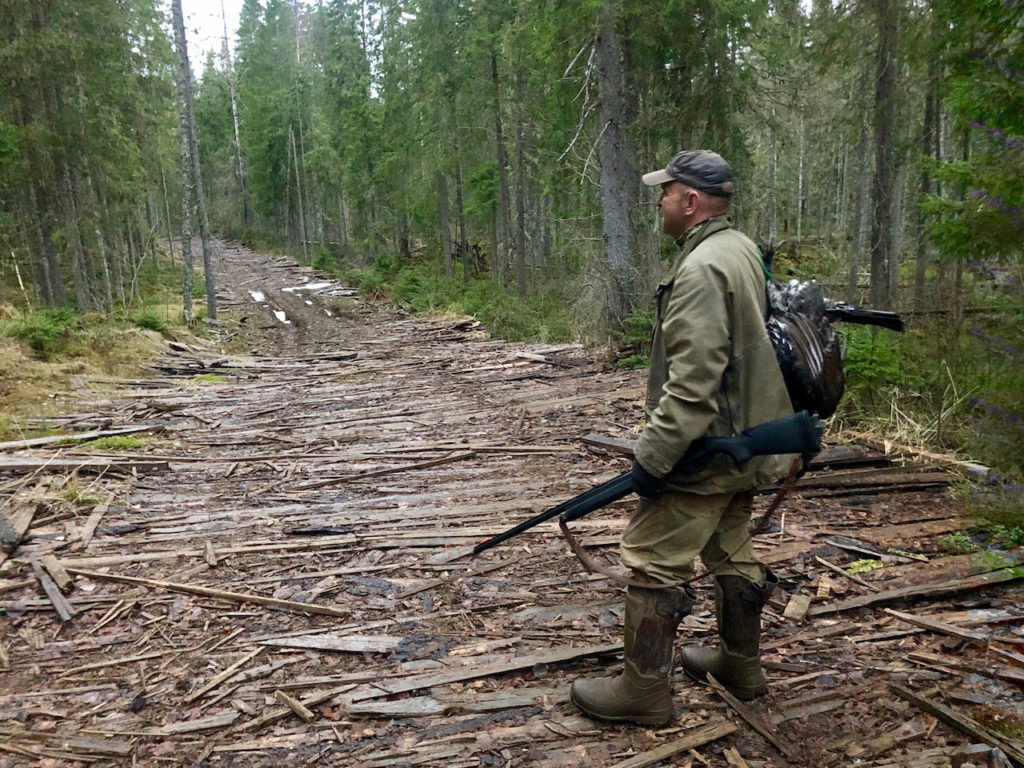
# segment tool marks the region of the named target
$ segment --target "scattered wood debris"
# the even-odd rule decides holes
[[[990,556],[950,556],[941,542],[960,525],[945,462],[853,446],[834,446],[817,458],[775,526],[755,539],[756,552],[782,580],[765,613],[762,647],[771,690],[756,702],[739,702],[676,676],[677,719],[662,730],[598,723],[577,713],[566,695],[572,678],[620,669],[622,601],[617,587],[580,569],[551,522],[474,560],[473,544],[624,471],[642,398],[643,372],[604,370],[577,345],[521,345],[492,342],[475,321],[435,322],[359,304],[333,278],[226,243],[218,270],[224,309],[247,318],[238,328],[252,354],[224,354],[217,342],[177,343],[146,378],[128,382],[49,425],[77,435],[140,428],[151,430],[143,446],[109,455],[51,441],[0,448],[0,765],[342,765],[356,768],[508,766],[711,766],[950,766],[951,760],[1019,763],[1024,691],[1024,604],[1019,551]],[[633,504],[627,499],[573,524],[595,556],[611,559]],[[681,629],[679,643],[715,643],[712,584],[695,583],[700,601]],[[66,479],[82,486],[87,505],[40,503],[37,488]],[[754,503],[763,510],[773,490],[765,488]],[[273,320],[273,310],[286,311],[290,325]]]

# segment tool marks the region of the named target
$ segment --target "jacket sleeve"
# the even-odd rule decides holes
[[[726,274],[707,258],[694,259],[692,253],[682,264],[675,278],[668,302],[662,313],[662,329],[668,361],[668,376],[659,401],[637,443],[634,456],[652,474],[658,477],[666,476],[684,454],[692,441],[704,435],[718,413],[717,393],[730,358],[731,338],[729,323],[730,286]]]

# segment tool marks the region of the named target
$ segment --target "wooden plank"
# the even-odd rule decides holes
[[[917,585],[859,596],[811,608],[807,615],[811,617],[836,613],[876,604],[920,597],[937,597],[955,594],[965,591],[980,589],[1006,583],[1024,578],[1024,568],[1005,568],[998,570],[961,579],[950,580],[936,584]]]
[[[387,653],[396,650],[401,644],[404,638],[400,636],[380,635],[354,635],[319,634],[261,641],[261,645],[273,647],[292,648],[298,648],[355,653]]]
[[[86,752],[125,757],[133,751],[134,745],[130,742],[113,739],[102,738],[104,739],[82,737],[57,737],[53,740],[60,745],[61,749],[77,752]]]
[[[241,667],[263,652],[263,648],[259,648],[247,654],[214,677],[208,683],[185,699],[186,703],[191,703],[215,688],[236,674]]]
[[[407,465],[331,478],[315,481],[310,481],[298,484],[292,487],[299,490],[306,490],[320,488],[352,481],[421,469],[473,458],[477,455],[474,450],[460,453],[454,452],[439,458]]]
[[[737,728],[734,723],[723,720],[702,726],[687,734],[686,736],[614,764],[611,768],[647,768],[669,759],[678,754],[714,741],[735,732]]]
[[[813,596],[805,593],[793,594],[788,602],[783,614],[785,618],[789,619],[796,622],[802,622],[808,613]]]
[[[293,713],[291,707],[283,706],[275,708],[252,720],[243,723],[236,727],[239,730],[258,730],[281,720]],[[311,695],[301,699],[300,703],[307,708],[318,705],[342,695],[354,688],[355,684],[347,684],[342,686],[333,688],[327,691]]]
[[[814,560],[830,570],[859,585],[864,587],[872,592],[876,592],[881,591],[879,587],[868,582],[853,574],[849,573],[838,566],[820,557],[815,555]]]
[[[110,493],[105,500],[94,508],[90,514],[81,533],[81,538],[79,546],[84,549],[88,547],[99,524],[109,508],[114,498],[114,494]]]
[[[156,658],[160,658],[173,651],[158,651],[134,656],[121,658],[78,666],[62,671],[61,676],[67,676],[80,673],[81,672],[107,668],[126,664],[130,664]]]
[[[393,718],[398,717],[418,717],[438,715],[444,714],[449,708],[446,704],[431,696],[420,696],[407,698],[395,701],[371,701],[352,703],[344,707],[345,714],[353,716]]]
[[[113,574],[108,574],[70,567],[69,572],[95,580],[105,580],[126,583],[184,593],[217,598],[240,603],[252,603],[274,607],[299,613],[325,615],[346,618],[351,617],[351,611],[314,604],[290,601],[249,593],[241,593],[165,581],[131,577]]]
[[[914,692],[909,689],[895,683],[890,683],[889,688],[893,693],[950,726],[980,741],[1002,750],[1006,755],[1020,763],[1024,763],[1024,751],[994,736],[970,718],[959,714],[944,705]]]
[[[497,675],[541,665],[550,665],[585,657],[621,652],[622,643],[606,645],[562,648],[547,653],[502,659],[496,661],[438,672],[432,672],[390,680],[383,680],[354,690],[346,697],[346,703],[411,692],[443,685]]]
[[[712,675],[708,674],[707,679],[709,684],[720,698],[721,698],[749,724],[790,760],[796,761],[800,755],[798,749],[792,744],[775,732],[774,728],[756,712],[741,702],[732,694],[725,689]]]
[[[62,434],[14,441],[0,442],[0,451],[7,451],[31,448],[54,444],[67,444],[83,442],[103,437],[131,434],[163,428],[156,426],[136,426],[105,430],[96,430],[87,432]]]
[[[40,560],[40,564],[51,577],[58,588],[63,591],[69,588],[73,585],[72,579],[57,559],[53,554],[46,554]]]
[[[158,731],[164,735],[177,735],[196,732],[223,729],[233,724],[239,716],[239,711],[228,711],[196,719],[177,722],[164,725]]]
[[[39,507],[37,501],[18,503],[14,513],[0,509],[0,553],[10,554],[19,546],[31,526],[32,521]],[[0,563],[5,559],[1,554]]]
[[[926,617],[884,608],[884,612],[900,620],[931,631],[959,638],[968,641],[978,643],[987,643],[992,639],[991,635],[974,632]]]
[[[274,694],[276,699],[284,704],[301,719],[305,722],[309,723],[316,719],[315,713],[287,693],[278,689]]]
[[[31,557],[30,562],[37,579],[44,592],[62,621],[67,622],[72,620],[76,612],[74,608],[63,595],[53,580],[43,569],[35,558]]]
[[[0,472],[28,473],[57,472],[64,474],[77,471],[96,473],[119,472],[146,472],[167,471],[170,464],[166,461],[139,459],[75,459],[53,458],[43,460],[27,458],[12,458],[2,457],[0,461]]]

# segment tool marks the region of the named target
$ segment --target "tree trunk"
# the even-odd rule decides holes
[[[37,252],[37,274],[39,275],[41,292],[45,302],[52,306],[66,306],[67,297],[63,282],[63,275],[52,238],[52,229],[48,200],[43,187],[38,188],[34,179],[27,185],[30,207],[33,218],[32,230]]]
[[[248,211],[247,176],[244,156],[241,149],[239,123],[233,64],[228,44],[228,34],[223,0],[221,0],[222,21],[224,34],[223,51],[225,62],[231,105],[233,129],[233,146],[235,157],[235,170],[241,196],[243,227],[248,227]]]
[[[293,165],[295,170],[296,188],[296,193],[300,224],[299,236],[301,240],[303,259],[308,263],[309,259],[307,249],[307,233],[305,217],[305,210],[303,202],[303,192],[302,183],[300,178],[299,161],[298,153],[293,129],[289,125],[289,140],[291,145],[293,156]]]
[[[770,150],[768,179],[769,211],[768,244],[770,248],[774,248],[778,236],[777,215],[777,165],[778,161],[777,142],[777,129],[775,123],[775,115],[773,110],[770,128]]]
[[[444,269],[446,278],[451,280],[453,276],[452,247],[448,207],[448,199],[447,180],[445,174],[441,171],[437,172],[437,187],[440,236],[442,247]]]
[[[525,99],[525,70],[519,69],[516,77],[517,111],[515,152],[516,150],[516,254],[517,292],[520,297],[525,297],[527,293],[526,266],[526,197],[527,193],[525,149],[527,128],[522,113],[522,104]]]
[[[620,329],[630,311],[632,250],[629,211],[637,178],[630,164],[626,139],[628,116],[626,87],[621,40],[617,28],[619,21],[619,0],[605,0],[600,12],[599,26],[595,47],[595,60],[598,79],[601,130],[598,140],[598,151],[601,169],[603,236],[610,280],[608,303],[610,329]]]
[[[500,223],[499,240],[501,252],[495,254],[503,281],[507,273],[511,235],[510,207],[506,150],[505,148],[501,116],[500,95],[500,87],[496,54],[493,50],[490,55],[495,117],[495,136],[499,191],[499,219]]]
[[[166,179],[160,153],[157,154],[162,186],[164,204],[167,229],[167,238],[170,262],[172,269],[175,265],[175,258],[172,233],[173,229],[169,205],[169,199],[167,189]]]
[[[181,0],[172,0],[172,13],[178,61],[179,84],[182,116],[182,128],[185,133],[185,146],[187,150],[187,156],[183,158],[190,165],[200,227],[207,303],[207,316],[209,320],[217,319],[216,296],[208,218],[205,206],[193,103],[192,82],[181,5]]]
[[[874,134],[875,148],[875,170],[871,197],[872,211],[870,248],[871,256],[871,303],[874,308],[885,309],[890,307],[893,297],[889,295],[888,267],[893,247],[893,199],[895,188],[894,155],[897,66],[897,47],[899,43],[899,13],[898,0],[875,0],[879,37],[875,86]]]
[[[459,233],[459,256],[462,262],[463,272],[463,282],[468,284],[470,275],[470,266],[468,236],[464,204],[462,168],[460,159],[456,159],[455,171],[456,175],[456,211]],[[456,158],[459,157],[457,143],[456,145]]]
[[[922,131],[922,163],[918,205],[915,216],[916,250],[913,306],[916,311],[925,309],[925,293],[928,258],[927,232],[923,207],[924,200],[931,193],[931,178],[926,164],[935,152],[937,141],[936,130],[937,93],[939,74],[939,64],[938,57],[932,53],[929,61]]]
[[[794,251],[798,256],[802,247],[803,196],[804,176],[804,154],[805,124],[803,114],[800,115],[799,133],[798,170],[797,213],[797,228],[796,245]]]

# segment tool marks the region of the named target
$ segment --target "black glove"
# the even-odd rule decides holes
[[[635,492],[642,497],[650,499],[654,498],[664,491],[667,483],[666,479],[656,477],[646,470],[640,462],[634,459],[631,471],[631,478]]]

